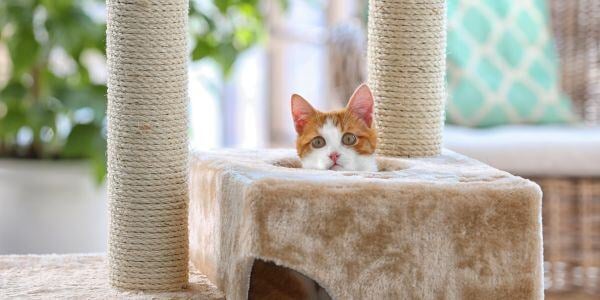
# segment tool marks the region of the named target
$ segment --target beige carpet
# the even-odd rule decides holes
[[[29,299],[174,299],[224,299],[223,294],[203,275],[195,271],[190,272],[190,285],[187,290],[173,293],[147,293],[118,291],[109,287],[108,282],[108,272],[106,258],[101,255],[9,255],[0,257],[0,299],[24,298]]]

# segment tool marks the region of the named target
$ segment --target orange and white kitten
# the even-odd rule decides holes
[[[372,126],[374,102],[372,92],[366,84],[362,84],[356,90],[351,97],[345,109],[331,112],[321,112],[313,108],[310,103],[297,94],[292,95],[291,102],[292,114],[296,131],[298,135],[296,142],[297,152],[302,162],[302,168],[312,169],[346,171],[377,171],[377,167],[374,153],[377,140],[375,130]]]
[[[350,99],[346,108],[342,110],[331,112],[321,112],[315,109],[301,96],[294,94],[291,100],[292,114],[296,130],[298,134],[296,145],[298,154],[301,159],[303,168],[330,170],[359,171],[377,171],[377,167],[374,154],[376,147],[376,133],[372,127],[373,101],[373,96],[368,86],[363,84],[359,86]],[[331,298],[325,289],[311,279],[291,269],[279,266],[271,262],[256,260],[253,266],[248,297],[251,300],[257,299],[264,300],[330,300]]]

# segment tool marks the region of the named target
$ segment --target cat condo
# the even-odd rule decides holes
[[[188,4],[186,0],[162,1],[152,0],[136,1],[108,0],[109,122],[108,178],[111,218],[109,251],[110,281],[114,287],[134,290],[169,291],[185,288],[188,283],[188,260],[221,289],[228,299],[247,299],[254,260],[260,259],[293,269],[316,281],[335,299],[410,299],[457,298],[480,299],[505,298],[523,299],[542,298],[541,190],[534,183],[441,148],[445,83],[446,4],[444,0],[370,0],[368,39],[369,82],[375,97],[375,122],[378,133],[379,172],[340,172],[299,169],[299,159],[292,150],[227,150],[193,154],[188,161],[187,128],[187,75],[186,32]]]

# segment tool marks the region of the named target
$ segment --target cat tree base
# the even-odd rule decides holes
[[[298,169],[299,163],[292,150],[272,150],[254,151],[226,150],[195,155],[191,164],[190,253],[193,264],[223,291],[228,299],[246,299],[254,259],[260,258],[297,270],[318,282],[335,299],[539,299],[543,297],[542,271],[541,192],[536,184],[449,151],[433,158],[405,159],[382,158],[378,162],[381,172],[341,172]]]

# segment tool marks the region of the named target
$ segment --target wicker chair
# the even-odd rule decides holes
[[[531,178],[540,185],[544,193],[543,203],[544,249],[546,288],[555,291],[565,291],[582,289],[589,293],[600,294],[600,178],[539,178]],[[553,27],[561,60],[563,89],[572,97],[576,110],[587,124],[597,124],[600,120],[600,0],[550,0]]]
[[[563,89],[572,97],[576,110],[585,121],[590,124],[598,124],[600,120],[600,2],[595,0],[549,0],[551,5],[551,18],[557,44],[561,59]]]

